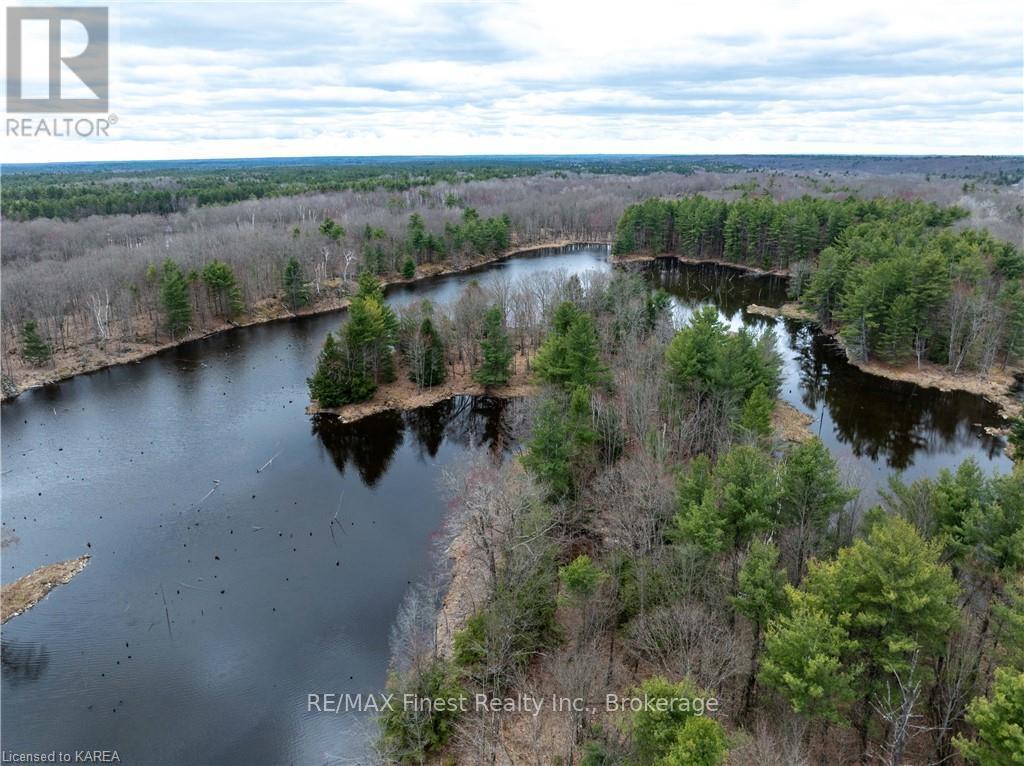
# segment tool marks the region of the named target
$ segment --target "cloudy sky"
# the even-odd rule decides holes
[[[907,153],[1024,154],[1022,35],[1024,8],[1019,2],[914,2],[906,0],[792,3],[722,0],[613,1],[419,4],[377,1],[364,3],[131,2],[111,5],[111,111],[119,118],[108,139],[5,139],[4,161],[40,161],[330,155],[525,153]]]

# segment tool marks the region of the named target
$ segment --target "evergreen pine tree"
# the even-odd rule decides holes
[[[704,716],[693,716],[677,732],[676,739],[662,760],[658,761],[658,766],[719,766],[724,763],[729,749],[728,739],[722,724],[711,718]]]
[[[891,303],[885,321],[879,349],[881,356],[891,361],[902,361],[910,357],[913,350],[912,345],[914,337],[915,324],[914,303],[913,297],[907,294],[896,295]]]
[[[402,266],[402,274],[403,278],[408,279],[414,278],[416,266],[415,262],[411,257],[407,257]]]
[[[712,480],[701,501],[681,509],[675,520],[677,533],[681,539],[695,542],[710,551],[731,551],[745,545],[755,535],[772,529],[777,522],[778,504],[781,492],[777,472],[769,455],[754,446],[740,445],[732,448],[720,458],[714,469]]]
[[[816,437],[789,448],[782,466],[782,494],[780,506],[780,524],[794,529],[797,545],[797,557],[794,580],[802,580],[804,563],[813,552],[818,539],[847,504],[857,496],[858,490],[844,488],[836,461],[822,441]]]
[[[293,256],[288,260],[283,273],[284,300],[287,306],[293,310],[308,304],[309,300],[309,294],[299,261]]]
[[[766,436],[772,432],[772,415],[775,403],[768,394],[763,384],[758,384],[743,405],[739,423],[741,429],[747,433],[756,436]]]
[[[481,364],[474,373],[474,379],[484,387],[503,385],[508,382],[510,375],[510,365],[513,355],[513,348],[505,328],[503,315],[499,307],[493,306],[485,313],[483,336],[480,342],[482,358]]]
[[[635,758],[628,761],[639,766],[716,766],[723,761],[727,750],[725,733],[720,724],[699,714],[704,706],[697,702],[707,699],[710,694],[701,690],[688,678],[674,684],[656,675],[645,680],[631,693],[635,698],[644,700],[648,703],[632,714],[629,724]]]
[[[571,461],[572,457],[572,446],[568,437],[568,430],[563,413],[563,406],[555,397],[548,397],[541,402],[533,423],[532,435],[522,459],[523,466],[533,474],[546,489],[552,499],[561,499],[570,496],[574,489]]]
[[[37,324],[33,321],[26,321],[22,328],[21,335],[22,345],[21,354],[24,359],[35,366],[41,366],[52,358],[52,347],[42,339],[37,330]]]
[[[539,378],[545,382],[572,387],[583,385],[593,385],[608,381],[607,370],[601,362],[599,351],[600,341],[593,319],[589,314],[580,311],[572,301],[564,301],[557,310],[552,320],[552,328],[536,355],[533,364]]]
[[[244,310],[244,302],[233,271],[229,265],[218,260],[214,260],[205,266],[200,274],[201,279],[206,286],[214,300],[216,313],[226,318],[230,318],[236,316]]]
[[[371,397],[376,389],[376,384],[366,371],[360,359],[354,359],[344,344],[336,340],[333,334],[328,333],[319,357],[313,376],[307,379],[310,395],[322,407],[336,407],[365,400]]]
[[[971,702],[966,717],[978,732],[971,740],[960,735],[954,742],[967,761],[984,766],[1021,766],[1024,762],[1024,672],[1007,668],[1000,668],[995,670],[995,679],[990,696],[977,698]]]
[[[559,568],[559,578],[571,597],[577,600],[585,600],[593,593],[596,588],[607,576],[603,571],[594,564],[590,557],[584,554],[579,556],[570,563]]]
[[[785,585],[786,579],[784,572],[778,567],[779,551],[773,544],[754,540],[739,572],[737,593],[731,600],[736,611],[749,619],[753,627],[753,640],[751,648],[750,669],[744,695],[744,709],[749,710],[752,704],[758,669],[758,659],[761,653],[763,628],[786,607]]]
[[[1018,416],[1010,422],[1008,441],[1013,447],[1013,460],[1019,463],[1024,461],[1024,416]]]
[[[348,318],[343,331],[347,352],[356,366],[375,383],[393,381],[395,377],[393,354],[393,347],[397,340],[398,322],[393,310],[377,297],[380,293],[375,285],[367,290],[361,288],[350,304],[348,311]]]
[[[691,390],[704,391],[710,389],[713,378],[713,371],[717,364],[727,337],[726,327],[719,321],[715,307],[707,306],[695,313],[687,325],[674,336],[666,351],[666,367],[671,383],[681,390]]]
[[[160,297],[165,316],[165,326],[172,336],[186,329],[191,321],[192,315],[192,308],[188,293],[188,286],[180,268],[168,258],[163,264],[160,276]]]
[[[851,652],[852,644],[845,628],[824,610],[816,606],[802,591],[789,588],[789,609],[770,623],[765,638],[765,650],[761,660],[760,682],[774,689],[789,702],[795,712],[833,722],[845,722],[841,709],[855,697],[854,687],[858,669],[844,664],[844,658]]]
[[[344,380],[345,359],[341,348],[332,333],[328,332],[318,359],[314,374],[307,381],[311,398],[323,407],[335,407],[346,403],[347,389]]]
[[[841,550],[833,561],[812,563],[799,591],[790,591],[791,615],[779,619],[768,632],[764,662],[766,681],[787,697],[799,713],[804,705],[815,708],[815,713],[837,721],[837,704],[851,696],[851,684],[840,679],[851,680],[860,700],[857,723],[862,750],[866,751],[875,695],[882,694],[895,675],[908,679],[918,656],[923,665],[940,651],[958,620],[956,598],[959,590],[947,565],[940,563],[942,545],[937,541],[926,543],[904,519],[894,516],[882,516],[872,525],[868,536]],[[820,647],[823,641],[828,647],[826,659],[812,664],[812,647]],[[801,635],[812,630],[816,636]]]
[[[571,324],[566,335],[566,359],[569,371],[568,384],[574,386],[589,386],[608,381],[608,372],[600,360],[599,349],[600,340],[592,318],[588,313],[581,313]]]

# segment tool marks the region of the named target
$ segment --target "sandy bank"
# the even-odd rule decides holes
[[[787,442],[799,443],[811,439],[814,435],[811,428],[815,421],[814,417],[800,411],[788,403],[780,399],[776,402],[776,406],[772,416],[772,422],[775,433]]]
[[[800,321],[816,323],[816,319],[814,315],[800,307],[798,303],[792,302],[788,302],[777,308],[764,306],[756,304],[750,304],[746,309],[747,313],[773,318],[780,316]]]
[[[76,575],[84,569],[91,556],[86,555],[79,558],[43,566],[12,583],[0,587],[0,624],[6,623],[10,619],[30,609],[45,597],[53,588],[69,582]]]

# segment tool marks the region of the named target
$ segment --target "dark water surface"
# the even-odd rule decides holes
[[[446,505],[438,480],[442,469],[465,461],[479,446],[504,447],[504,416],[515,403],[468,397],[403,415],[384,414],[350,425],[309,421],[305,381],[326,332],[339,322],[337,313],[242,329],[182,346],[134,365],[117,367],[27,393],[2,407],[3,581],[8,583],[38,566],[91,553],[88,569],[3,630],[2,721],[4,751],[116,749],[125,764],[356,764],[372,730],[367,718],[305,711],[307,693],[380,691],[385,680],[389,631],[406,588],[426,572]],[[989,467],[1007,471],[1009,463],[980,426],[997,422],[994,408],[977,397],[919,389],[862,375],[822,338],[779,319],[779,343],[786,360],[784,397],[822,419],[822,435],[850,475],[871,487],[897,468],[927,474],[974,454]],[[732,324],[764,322],[742,311],[751,302],[778,306],[785,298],[781,281],[740,277],[730,270],[658,265],[649,276],[676,296],[679,315],[712,301]],[[604,247],[578,247],[509,260],[490,269],[390,292],[390,301],[451,300],[470,280],[519,279],[547,270],[607,269]]]
[[[837,458],[849,482],[863,488],[862,501],[876,503],[878,488],[885,488],[892,473],[901,472],[907,480],[934,475],[943,468],[952,468],[968,457],[974,457],[985,469],[1008,473],[1013,463],[1003,454],[1004,439],[986,433],[983,427],[1003,424],[996,406],[982,397],[960,391],[947,392],[865,374],[849,362],[835,341],[801,322],[783,318],[771,319],[745,311],[750,304],[778,307],[787,301],[786,282],[783,278],[751,276],[737,270],[713,266],[694,266],[663,258],[646,270],[652,284],[667,290],[675,299],[676,320],[683,321],[696,309],[710,303],[718,308],[721,318],[732,327],[774,328],[778,339],[777,347],[784,361],[781,398],[816,419],[813,427]]]

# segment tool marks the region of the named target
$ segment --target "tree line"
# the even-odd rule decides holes
[[[77,219],[93,215],[171,213],[197,206],[223,205],[246,200],[341,191],[369,192],[373,191],[402,192],[443,183],[453,185],[482,180],[510,179],[546,173],[573,173],[642,175],[657,172],[690,173],[696,168],[738,171],[739,167],[715,159],[696,161],[675,157],[632,158],[628,157],[454,157],[386,160],[328,159],[303,163],[246,161],[176,165],[164,163],[152,170],[149,163],[127,163],[124,167],[104,166],[94,169],[75,169],[70,172],[19,172],[7,175],[4,192],[3,217],[8,220],[29,220],[37,218]]]
[[[461,761],[484,763],[544,741],[544,756],[589,766],[754,763],[769,755],[791,765],[833,759],[879,760],[892,766],[910,762],[1010,764],[1024,751],[1024,471],[1020,465],[1009,475],[987,476],[974,461],[910,483],[894,477],[880,504],[864,511],[826,446],[815,437],[793,445],[781,441],[772,428],[780,365],[770,333],[730,332],[713,309],[698,311],[681,327],[673,327],[668,301],[632,274],[550,281],[529,331],[535,345],[531,372],[544,389],[534,400],[519,459],[498,463],[485,457],[448,477],[453,499],[452,531],[481,589],[474,596],[475,609],[449,642],[440,641],[430,593],[415,590],[398,624],[390,691],[428,696],[548,694],[603,700],[608,692],[687,702],[670,712],[549,711],[522,727],[505,725],[499,713],[395,709],[381,718],[380,752],[389,762],[422,763],[446,750]],[[526,287],[485,295],[506,318],[514,314],[500,299]],[[717,711],[696,715],[714,700]]]
[[[216,306],[196,276],[214,259],[230,266],[244,306],[243,315],[277,310],[276,301],[295,303],[283,288],[285,268],[294,260],[304,281],[305,305],[337,305],[353,285],[357,272],[364,269],[389,278],[418,274],[423,266],[442,259],[453,267],[464,265],[476,252],[500,246],[507,230],[510,244],[522,245],[558,239],[605,241],[626,207],[642,199],[698,192],[712,193],[738,181],[751,181],[777,197],[797,199],[814,188],[813,179],[784,175],[658,172],[635,176],[607,173],[580,176],[551,173],[451,184],[444,182],[405,191],[347,191],[261,199],[221,206],[195,207],[165,215],[150,214],[95,216],[76,221],[41,219],[4,222],[2,328],[7,347],[19,349],[24,325],[29,322],[57,355],[104,348],[108,343],[148,343],[171,334],[163,321],[158,276],[169,257],[184,274],[192,306],[190,326],[196,333],[222,324],[223,307]],[[893,176],[848,182],[861,193],[926,194],[945,201],[960,198],[960,185]],[[998,215],[979,218],[978,223],[1014,237],[1005,195],[978,191],[975,196]],[[21,355],[5,356],[2,362],[7,378],[20,376]],[[410,234],[412,214],[422,219],[424,236],[419,243]],[[480,221],[468,232],[464,218],[472,208]],[[90,175],[68,172],[68,183],[82,182]],[[140,178],[155,178],[165,171],[140,171]],[[233,168],[218,170],[230,178]],[[337,227],[323,230],[329,220]]]
[[[777,203],[763,195],[727,202],[697,196],[676,200],[651,199],[627,208],[617,227],[616,253],[678,254],[790,272],[792,293],[828,327],[838,330],[852,356],[859,360],[936,362],[955,372],[968,369],[985,372],[997,365],[1005,368],[1024,354],[1024,254],[1019,247],[973,229],[954,231],[949,227],[967,214],[960,208],[890,199],[861,200],[853,197],[839,200],[806,197]]]

